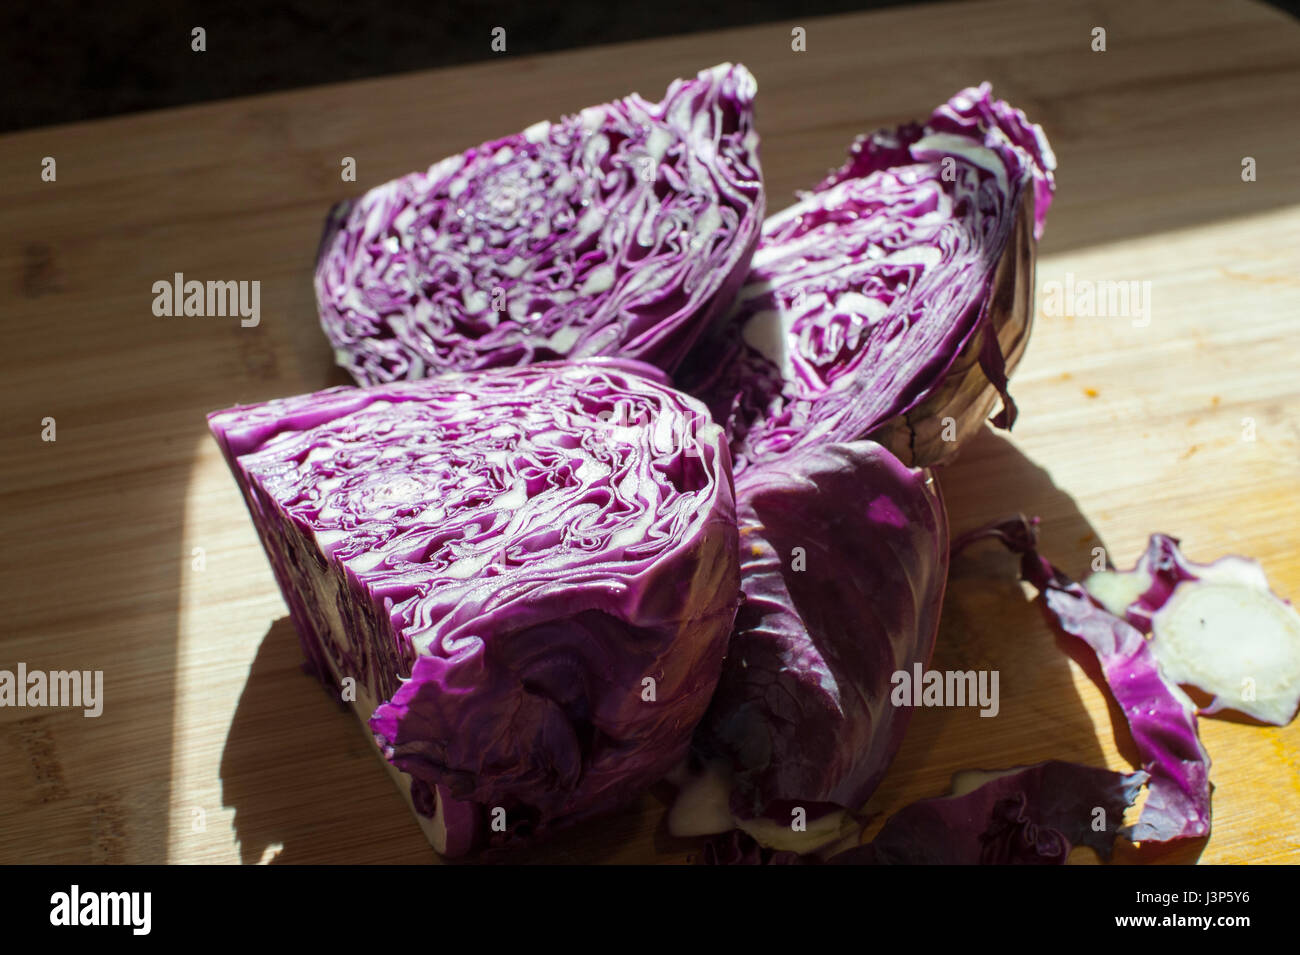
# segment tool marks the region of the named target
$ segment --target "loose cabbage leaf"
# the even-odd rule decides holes
[[[964,771],[954,775],[950,794],[911,803],[891,816],[871,842],[838,851],[831,849],[814,855],[769,848],[745,832],[736,829],[707,840],[699,861],[707,865],[781,865],[802,864],[867,865],[926,864],[965,865],[1063,865],[1074,848],[1086,844],[1108,861],[1126,809],[1133,804],[1148,774],[1141,772],[1126,774],[1061,761],[1050,761],[1033,766],[999,771]]]
[[[1064,864],[1073,848],[1086,844],[1108,861],[1126,809],[1133,804],[1148,774],[1141,772],[1126,774],[1060,761],[1050,761],[1030,767],[993,772],[968,771],[955,775],[950,795],[914,802],[891,816],[872,841],[832,856],[830,864],[937,864],[958,865],[1021,864],[1037,865]]]
[[[500,809],[508,825],[497,841],[523,837],[618,805],[636,796],[682,759],[716,684],[739,597],[735,517],[726,441],[700,404],[669,387],[654,369],[631,361],[591,360],[459,374],[364,389],[342,388],[214,413],[209,422],[245,497],[313,670],[335,691],[354,687],[357,714],[368,721],[387,760],[410,779],[408,796],[439,851],[467,852]]]
[[[1063,631],[1084,641],[1095,653],[1112,696],[1124,714],[1145,771],[1149,774],[1147,798],[1138,820],[1124,835],[1135,842],[1162,842],[1208,835],[1211,823],[1210,759],[1199,739],[1195,705],[1179,687],[1164,676],[1152,647],[1139,629],[1110,612],[1083,587],[1038,555],[1036,526],[1022,516],[965,534],[953,542],[954,554],[981,538],[993,537],[1021,556],[1021,576],[1038,589],[1048,612]]]
[[[1006,391],[1007,376],[1022,354],[1031,327],[1035,243],[1043,227],[1054,187],[1055,159],[1041,130],[1008,104],[992,99],[988,84],[959,93],[921,125],[879,131],[855,142],[849,161],[798,203],[766,219],[748,278],[723,326],[700,345],[682,372],[683,386],[701,397],[728,431],[736,472],[823,444],[870,437],[912,466],[945,462],[981,426],[1000,394],[1005,407],[994,423],[1010,428],[1016,409]]]
[[[707,765],[722,763],[721,779],[684,786],[686,801],[671,823],[675,832],[697,834],[741,824],[769,845],[775,832],[789,833],[792,808],[798,807],[825,824],[808,823],[809,837],[778,848],[794,848],[841,835],[835,809],[858,809],[881,779],[900,742],[911,711],[890,704],[891,674],[929,660],[937,629],[947,567],[947,516],[928,473],[905,467],[885,449],[868,441],[808,449],[782,467],[752,467],[737,482],[743,599],[718,691],[696,736],[696,754]]]
[[[724,64],[672,84],[661,102],[651,103],[634,94],[475,148],[377,188],[330,213],[317,263],[315,285],[322,325],[340,362],[361,385],[415,378],[450,370],[470,370],[599,355],[619,355],[674,370],[701,332],[729,306],[748,268],[765,208],[753,118],[754,78],[743,66]]]

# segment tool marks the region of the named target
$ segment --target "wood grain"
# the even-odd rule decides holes
[[[1300,25],[1259,4],[996,0],[807,21],[808,52],[792,53],[788,23],[467,66],[27,132],[0,137],[0,314],[4,315],[0,668],[103,669],[107,702],[98,720],[70,710],[0,709],[0,862],[431,862],[434,858],[351,718],[300,672],[296,639],[237,492],[204,428],[205,411],[341,382],[316,323],[309,273],[321,222],[330,203],[484,140],[633,90],[656,96],[669,80],[723,60],[744,61],[759,78],[759,120],[770,207],[820,178],[859,131],[924,115],[960,87],[983,79],[1045,126],[1060,159],[1059,192],[1042,245],[1038,279],[1151,282],[1151,321],[1042,312],[1013,388],[1023,414],[1013,437],[985,432],[941,478],[956,531],[1020,510],[1042,515],[1045,553],[1080,574],[1098,543],[1127,566],[1153,530],[1175,533],[1198,560],[1233,551],[1259,557],[1279,593],[1300,595],[1300,377],[1296,373],[1300,320]],[[954,769],[1007,766],[1053,757],[1128,767],[1133,752],[1088,671],[1065,652],[1015,580],[1011,562],[989,548],[955,561],[935,665],[1000,669],[1001,717],[984,721],[972,710],[921,710],[873,807],[885,811],[943,790]],[[1215,832],[1208,842],[1163,853],[1126,852],[1122,861],[1300,862],[1300,723],[1278,729],[1207,719],[1201,733],[1213,760]],[[693,848],[663,835],[661,798],[650,793],[636,807],[522,856],[522,861],[680,862]],[[172,275],[262,282],[262,323],[153,317],[151,284]],[[356,157],[359,182],[340,182],[342,157]],[[43,156],[57,158],[57,182],[40,181]],[[1094,26],[1107,29],[1107,52],[1089,49]],[[1256,158],[1258,181],[1241,181],[1244,156]],[[44,417],[57,419],[57,441],[40,440]]]

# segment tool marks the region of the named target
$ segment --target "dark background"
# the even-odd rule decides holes
[[[279,4],[150,0],[91,3],[83,0],[6,0],[0,3],[0,80],[3,84],[0,131],[83,120],[123,113],[516,55],[900,5],[910,0],[726,0],[696,3],[621,3],[616,0],[576,0],[552,6],[538,0],[445,0],[388,3],[303,0]],[[206,28],[207,53],[191,52],[189,31],[197,25]],[[507,53],[494,53],[489,46],[494,25],[507,29]],[[1270,0],[1274,5],[1300,16],[1300,0]],[[1177,0],[1169,0],[1170,15],[1177,17]]]

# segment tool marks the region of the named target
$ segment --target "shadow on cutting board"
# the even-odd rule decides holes
[[[1056,632],[1030,589],[1019,584],[1019,559],[992,541],[974,545],[952,561],[939,636],[931,666],[937,669],[990,669],[999,671],[1000,708],[996,717],[982,718],[976,709],[918,709],[890,772],[872,800],[871,808],[882,812],[867,832],[872,835],[886,816],[911,801],[945,793],[952,773],[965,769],[999,769],[1057,759],[1104,767],[1101,739],[1112,730],[1119,754],[1135,769],[1140,763],[1122,711],[1111,700],[1095,656],[1079,640]],[[1105,545],[1071,497],[1054,484],[1049,473],[1024,456],[1009,439],[986,427],[963,451],[959,459],[939,473],[953,536],[1018,512],[1040,517],[1040,553],[1077,580],[1087,575],[1093,547]],[[1165,847],[1136,847],[1117,839],[1113,862],[1194,863],[1207,843],[1202,839]],[[1107,701],[1110,727],[1091,714],[1080,697],[1067,660],[1076,661]],[[1075,851],[1071,861],[1094,862],[1091,849]]]
[[[400,797],[383,772],[351,713],[301,668],[303,656],[292,622],[286,616],[274,621],[260,644],[228,732],[220,766],[222,804],[235,809],[234,825],[243,862],[347,863],[352,862],[429,862],[431,856]]]
[[[437,861],[353,716],[300,669],[302,655],[288,617],[276,621],[263,639],[231,725],[221,763],[222,802],[235,810],[235,827],[243,862],[312,863],[384,862],[427,863]],[[996,769],[1057,759],[1104,766],[1101,734],[1108,732],[1088,710],[1075,687],[1066,654],[1077,660],[1096,684],[1102,680],[1094,659],[1057,635],[1017,581],[1018,560],[994,544],[980,544],[954,561],[932,668],[999,671],[999,711],[995,717],[981,717],[977,708],[917,708],[900,752],[868,808],[877,814],[869,834],[891,813],[915,800],[943,794],[954,771],[973,768]],[[986,429],[941,476],[953,534],[1020,511],[1041,516],[1042,552],[1071,574],[1086,568],[1099,538],[1069,496],[1009,441]],[[668,837],[662,819],[671,792],[661,785],[625,811],[570,829],[537,846],[489,857],[515,863],[676,862],[699,853],[700,843]],[[1127,848],[1119,841],[1115,858],[1120,861],[1195,862],[1205,841],[1155,851]],[[1110,716],[1120,754],[1136,766],[1136,756],[1122,716],[1112,704]],[[1094,861],[1090,849],[1076,852],[1075,862]]]
[[[302,652],[290,618],[282,617],[271,626],[262,641],[232,720],[221,760],[222,804],[235,810],[234,825],[243,863],[430,863],[439,861],[379,762],[373,744],[353,715],[301,669]],[[496,857],[514,863],[544,862],[577,864],[617,861],[644,861],[661,802],[648,794],[637,805],[559,835],[543,844]]]

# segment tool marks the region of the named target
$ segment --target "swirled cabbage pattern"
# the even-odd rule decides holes
[[[376,708],[371,723],[389,759],[427,793],[439,786],[456,799],[506,810],[514,834],[607,809],[639,794],[680,759],[714,689],[739,598],[738,547],[728,452],[721,431],[698,402],[672,389],[654,369],[636,362],[597,359],[459,374],[364,389],[342,388],[215,413],[210,422],[243,491],[314,670],[333,687],[350,675]]]
[[[673,370],[702,331],[729,306],[749,266],[765,209],[752,107],[756,83],[744,66],[723,64],[672,84],[660,104],[634,95],[475,148],[372,190],[331,213],[318,258],[315,285],[321,321],[339,362],[362,384],[573,357],[619,355]]]
[[[728,431],[737,473],[752,463],[770,462],[801,448],[871,437],[911,466],[945,462],[983,422],[1000,395],[1005,408],[994,422],[1010,428],[1016,412],[1006,388],[1008,374],[1023,353],[1032,317],[1034,250],[1054,188],[1055,159],[1041,130],[1008,104],[992,99],[988,84],[963,91],[933,113],[925,126],[913,124],[859,138],[847,163],[796,204],[767,218],[746,282],[721,331],[702,342],[682,372],[684,387],[703,398]]]

